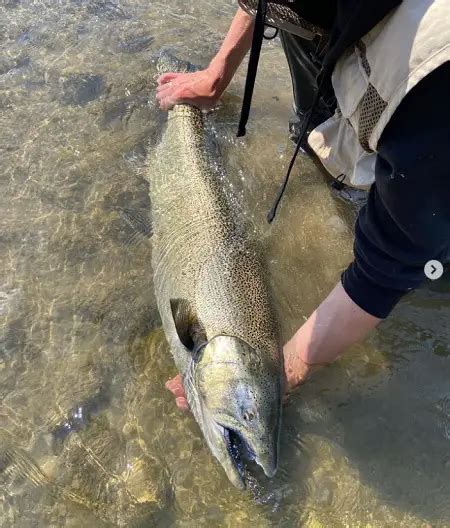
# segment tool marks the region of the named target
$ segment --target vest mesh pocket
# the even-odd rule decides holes
[[[300,16],[293,7],[292,2],[285,0],[268,0],[267,4],[266,23],[280,29],[295,33],[295,27],[305,30],[314,34],[322,35],[326,33],[324,30],[316,25],[309,22]],[[258,5],[258,0],[238,0],[239,6],[252,16],[255,16]]]
[[[358,139],[363,149],[368,152],[373,152],[369,145],[369,140],[372,133],[388,103],[380,95],[375,87],[369,82],[366,92],[360,102],[358,108],[359,117],[358,122]],[[366,48],[363,41],[358,41],[356,48],[358,49],[362,66],[367,76],[370,77],[371,69],[366,54]]]
[[[368,152],[373,152],[369,145],[369,140],[372,133],[388,103],[383,100],[373,85],[369,83],[367,90],[362,99],[359,105],[358,136],[359,141],[364,150]]]

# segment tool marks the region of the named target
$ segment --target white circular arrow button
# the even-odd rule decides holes
[[[431,280],[436,280],[440,278],[443,274],[444,270],[443,264],[440,261],[436,260],[430,260],[425,264],[424,268],[424,272],[427,278]]]

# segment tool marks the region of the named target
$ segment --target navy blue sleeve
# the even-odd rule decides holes
[[[419,83],[403,100],[386,127],[379,141],[375,172],[375,182],[371,188],[367,205],[361,209],[356,223],[354,251],[354,261],[342,275],[342,283],[345,290],[355,303],[368,313],[384,319],[403,295],[418,286],[425,279],[424,266],[427,261],[433,259],[444,261],[450,251],[450,63],[445,63]]]

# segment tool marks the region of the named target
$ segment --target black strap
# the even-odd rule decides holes
[[[344,175],[346,174],[339,174],[330,184],[332,188],[338,191],[340,191],[346,187],[345,183],[344,182],[346,176]]]
[[[312,116],[320,96],[321,88],[321,83],[318,88],[309,111],[302,124],[297,143],[287,171],[282,183],[279,188],[273,204],[267,216],[267,220],[269,224],[274,220],[278,208],[286,188],[295,162],[302,143],[306,135],[307,130],[311,122]]]
[[[273,204],[267,216],[268,223],[272,223],[276,215],[277,210],[282,198],[288,183],[290,175],[302,143],[306,136],[307,131],[310,124],[320,98],[322,94],[322,90],[329,79],[332,71],[333,66],[332,64],[324,63],[322,69],[317,76],[318,82],[317,90],[310,108],[307,115],[302,124],[295,150],[290,162],[287,172],[283,181],[279,188]]]
[[[267,5],[267,0],[259,0],[255,18],[255,23],[248,67],[244,94],[239,125],[238,126],[237,137],[243,137],[246,133],[246,125],[248,121],[257,70],[264,34]]]

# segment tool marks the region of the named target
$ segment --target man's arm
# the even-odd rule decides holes
[[[311,373],[319,367],[334,361],[351,345],[364,339],[369,333],[382,320],[364,311],[347,295],[340,281],[328,296],[320,305],[287,343],[284,347],[284,357],[288,391],[294,388],[307,378]]]
[[[450,153],[448,145],[449,139],[450,105],[444,103],[448,98],[450,87],[450,61],[428,75],[413,88],[402,101],[384,130],[378,144],[378,153],[375,169],[375,182],[371,188],[367,205],[359,213],[355,231],[355,260],[343,275],[343,285],[348,295],[366,311],[380,318],[385,318],[403,295],[419,286],[425,280],[424,269],[426,262],[433,259],[444,261],[450,246],[450,180],[449,173]]]
[[[219,51],[206,69],[193,73],[166,73],[159,78],[156,96],[162,109],[167,110],[177,103],[188,103],[201,108],[209,108],[215,104],[231,81],[236,71],[250,48],[253,34],[254,18],[249,15],[239,8],[235,16],[225,39]]]
[[[402,296],[417,287],[424,279],[424,264],[431,259],[444,260],[450,249],[450,180],[448,170],[450,158],[448,147],[450,107],[442,103],[446,98],[450,85],[450,63],[446,63],[422,80],[404,99],[388,124],[379,142],[374,184],[371,189],[367,205],[360,212],[357,220],[354,251],[355,259],[343,275],[341,282],[285,346],[285,364],[289,389],[293,388],[306,378],[317,366],[332,362],[352,344],[363,339],[378,323],[387,316]]]

